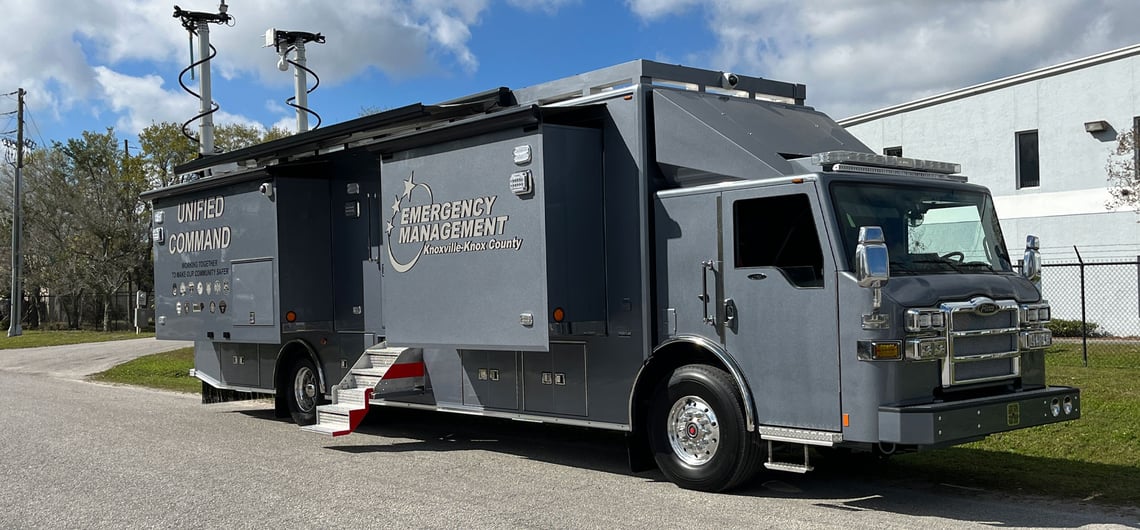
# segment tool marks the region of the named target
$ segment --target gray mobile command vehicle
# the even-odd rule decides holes
[[[1079,418],[1080,390],[1046,385],[1044,348],[1051,345],[1050,310],[1034,283],[1041,270],[1037,240],[1030,235],[1021,272],[1014,272],[988,190],[961,177],[957,164],[877,155],[825,115],[804,105],[804,85],[639,60],[515,91],[503,88],[436,105],[414,104],[182,165],[183,182],[144,194],[152,204],[158,338],[195,341],[195,375],[213,389],[274,394],[277,412],[320,434],[352,433],[370,407],[406,407],[626,431],[634,470],[655,464],[681,487],[717,491],[743,483],[761,467],[798,472],[810,470],[809,446],[889,452],[960,444],[1004,431]]]

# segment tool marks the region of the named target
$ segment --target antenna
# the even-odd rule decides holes
[[[287,105],[296,109],[298,133],[308,131],[308,114],[312,115],[318,120],[313,129],[319,128],[321,121],[320,115],[308,107],[307,95],[317,88],[320,83],[319,76],[306,66],[305,44],[312,41],[321,44],[326,42],[325,37],[318,33],[279,30],[272,28],[265,33],[265,47],[274,47],[279,57],[277,64],[278,69],[284,72],[288,70],[289,65],[294,66],[295,95],[285,101]],[[307,88],[307,74],[311,74],[316,81],[312,88]],[[295,52],[295,59],[289,59],[290,52]]]
[[[185,136],[198,143],[200,156],[207,156],[215,153],[212,114],[221,107],[212,100],[210,67],[209,63],[218,53],[209,41],[209,23],[232,25],[235,20],[229,14],[225,0],[221,0],[217,13],[186,11],[175,5],[173,17],[181,19],[182,26],[188,31],[192,44],[194,36],[198,37],[198,56],[202,58],[194,62],[193,46],[191,43],[191,64],[181,71],[178,78],[180,86],[186,91],[200,100],[200,108],[199,113],[182,124],[182,132]],[[188,71],[192,74],[195,67],[199,67],[199,86],[201,93],[196,93],[185,84],[183,77]],[[188,132],[187,125],[200,119],[198,139]]]

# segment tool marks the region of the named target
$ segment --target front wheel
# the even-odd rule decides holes
[[[659,386],[652,403],[649,421],[650,438],[656,462],[668,479],[686,489],[717,492],[729,489],[752,477],[758,469],[763,448],[753,433],[747,432],[741,399],[729,375],[723,371],[706,365],[686,365],[675,370],[667,382]]]
[[[316,407],[322,402],[322,396],[319,389],[319,381],[317,372],[312,360],[306,357],[300,357],[292,364],[286,384],[286,397],[291,415],[295,423],[299,425],[310,425],[316,423]]]

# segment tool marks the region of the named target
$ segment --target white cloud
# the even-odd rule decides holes
[[[0,59],[0,77],[8,86],[29,88],[28,106],[37,112],[46,111],[54,119],[85,105],[95,114],[107,109],[120,114],[119,126],[126,131],[136,130],[142,121],[186,119],[197,105],[185,94],[162,91],[161,86],[177,87],[177,72],[190,62],[189,35],[172,16],[172,4],[143,0],[40,0],[34,1],[0,0],[0,32],[8,43],[19,43]],[[262,82],[285,87],[293,78],[277,70],[275,53],[263,48],[265,31],[270,28],[324,33],[328,43],[308,45],[310,64],[317,65],[323,83],[336,84],[370,69],[398,79],[443,70],[475,71],[479,61],[467,46],[474,26],[490,0],[345,0],[334,2],[315,0],[295,0],[285,3],[269,0],[244,0],[231,3],[229,13],[235,20],[233,27],[210,25],[210,36],[219,53],[212,66],[216,76],[232,79],[251,76]],[[188,11],[217,12],[217,0],[184,0],[179,3]],[[141,64],[154,68],[154,75],[126,76],[127,63],[136,75]]]
[[[116,131],[128,134],[136,134],[149,125],[160,122],[170,122],[181,123],[198,112],[197,102],[181,93],[180,89],[165,90],[163,79],[155,74],[139,77],[123,74],[102,66],[94,67],[96,80],[102,90],[101,96],[112,111],[120,114],[115,124]],[[238,123],[264,128],[264,126],[255,120],[239,114],[233,114],[221,110],[214,114],[214,124]],[[196,123],[189,126],[195,128]]]
[[[897,0],[816,0],[795,2],[780,0],[713,0],[699,3],[691,0],[629,0],[629,7],[648,22],[664,16],[700,13],[716,40],[714,46],[695,56],[697,62],[717,68],[807,84],[808,102],[837,118],[871,110],[1140,42],[1140,30],[1134,26],[1135,3],[1123,0],[1055,0],[1048,2],[1020,0],[975,0],[948,2]]]

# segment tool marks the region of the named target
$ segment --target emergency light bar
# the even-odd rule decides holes
[[[958,173],[962,170],[960,164],[936,161],[849,151],[829,151],[812,155],[812,164],[828,168],[840,164],[859,166],[868,166],[892,169],[937,173],[948,175]]]

